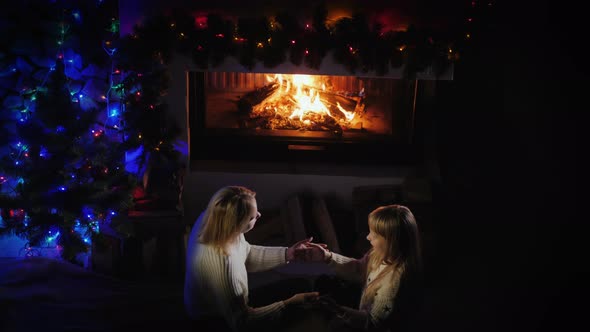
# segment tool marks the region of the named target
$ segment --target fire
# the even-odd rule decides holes
[[[328,91],[326,91],[326,83],[311,75],[302,75],[298,74],[290,75],[277,74],[265,76],[270,85],[272,83],[274,91],[258,105],[254,107],[254,111],[260,113],[265,113],[270,109],[274,110],[275,114],[287,116],[290,119],[297,119],[308,126],[314,118],[327,116],[334,119],[338,122],[345,123],[351,122],[355,117],[355,110],[348,111],[338,102],[330,102],[326,100]],[[331,108],[333,112],[339,112],[343,114],[337,116],[330,111]]]

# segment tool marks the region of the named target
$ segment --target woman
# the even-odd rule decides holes
[[[387,330],[393,319],[402,280],[408,285],[407,281],[417,277],[421,267],[420,243],[418,228],[413,214],[407,207],[399,205],[390,205],[377,208],[369,214],[368,223],[370,232],[367,237],[373,247],[360,259],[349,258],[329,251],[321,246],[310,244],[315,249],[307,259],[317,261],[321,260],[327,262],[339,277],[364,283],[363,289],[358,310],[340,305],[329,297],[320,297],[317,305],[333,314],[332,324],[336,324],[338,330],[348,329],[373,330]]]
[[[297,250],[297,257],[302,256],[308,248],[311,239],[301,241],[290,247],[267,247],[251,245],[246,241],[243,234],[252,229],[261,215],[258,211],[254,192],[244,187],[236,186],[228,186],[217,191],[211,199],[205,211],[199,218],[192,229],[188,244],[184,292],[185,307],[189,315],[204,324],[214,322],[223,322],[234,331],[256,329],[270,326],[283,320],[287,307],[307,302],[317,298],[318,293],[299,293],[285,300],[254,308],[248,305],[248,272],[263,271],[277,267],[295,259]]]

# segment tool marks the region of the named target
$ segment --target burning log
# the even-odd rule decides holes
[[[356,99],[359,97],[346,97],[332,92],[320,91],[320,97],[323,102],[327,103],[332,106],[337,107],[336,105],[339,104],[347,110],[353,112],[358,102]]]
[[[251,112],[253,107],[259,104],[273,94],[279,86],[277,83],[272,82],[262,87],[248,93],[243,96],[239,99],[237,103],[238,109],[241,112],[247,113]]]

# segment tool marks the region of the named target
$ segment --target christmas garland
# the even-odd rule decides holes
[[[379,75],[387,74],[390,68],[402,68],[405,78],[411,78],[430,67],[436,76],[444,72],[456,57],[452,49],[452,42],[445,32],[410,25],[406,31],[384,31],[379,24],[372,24],[362,13],[342,18],[327,25],[327,11],[320,6],[313,16],[312,24],[301,25],[295,16],[283,12],[273,17],[242,17],[232,20],[215,13],[197,17],[179,11],[149,18],[134,28],[133,34],[121,39],[121,49],[126,58],[121,61],[129,68],[140,67],[150,58],[163,64],[168,63],[175,52],[190,56],[199,69],[215,68],[229,56],[237,58],[240,64],[251,71],[258,61],[270,69],[288,61],[295,65],[318,69],[326,56],[332,54],[334,62],[342,65],[352,73],[373,71]]]

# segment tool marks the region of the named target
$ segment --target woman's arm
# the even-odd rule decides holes
[[[226,319],[235,330],[239,330],[243,327],[258,323],[270,322],[279,320],[287,303],[283,301],[278,301],[265,306],[257,307],[253,307],[249,306],[245,288],[247,280],[244,280],[229,260],[226,260],[225,273],[218,276],[222,284],[219,296],[217,299],[218,303],[225,303],[224,308]]]
[[[248,272],[258,272],[272,269],[280,266],[286,264],[286,255],[287,247],[270,247],[254,245],[249,244],[241,234],[240,242],[242,241],[248,253],[245,264]]]

